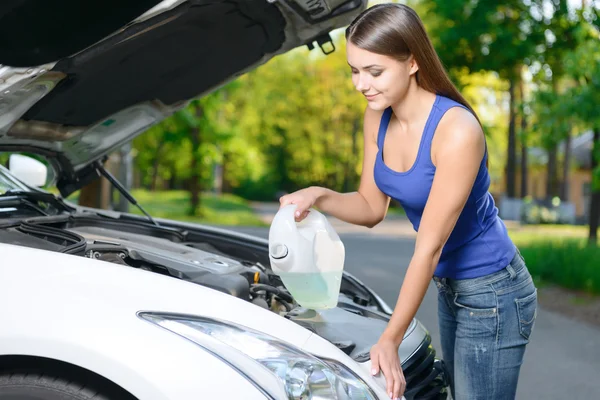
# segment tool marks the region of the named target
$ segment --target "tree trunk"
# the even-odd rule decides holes
[[[565,151],[563,164],[562,179],[561,190],[560,197],[562,201],[569,201],[569,179],[571,152],[571,132],[568,132],[566,137],[565,144]]]
[[[84,207],[89,207],[107,210],[111,208],[111,185],[109,181],[102,177],[98,177],[97,179],[80,189],[78,204]],[[110,168],[110,158],[104,166],[112,172],[114,172],[113,168]]]
[[[521,198],[525,198],[528,194],[528,148],[526,131],[527,127],[527,117],[523,111],[521,114],[521,191],[520,189]],[[523,104],[525,100],[524,89],[524,85],[523,80],[520,80],[519,86],[520,98]]]
[[[598,227],[600,223],[600,189],[598,182],[594,182],[594,173],[598,167],[600,162],[600,128],[595,128],[593,138],[591,172],[592,170],[592,190],[589,211],[589,232],[588,243],[591,245],[597,245],[598,237]]]
[[[171,174],[165,189],[170,190],[174,190],[179,189],[178,181],[178,177],[177,177],[175,165],[172,165],[171,170]]]
[[[132,148],[130,141],[122,146],[119,152],[119,182],[129,191],[131,191],[133,182],[133,175],[132,156],[131,152]],[[122,212],[129,212],[129,208],[130,204],[126,197],[119,193],[119,200],[117,204],[116,210]]]
[[[161,141],[158,145],[153,162],[151,180],[151,191],[155,191],[157,183],[159,166],[160,166],[161,155],[161,151],[163,147],[165,141]]]
[[[230,173],[228,167],[231,156],[230,156],[229,152],[225,151],[224,150],[223,157],[222,169],[223,179],[223,184],[221,189],[223,193],[231,193],[233,188],[233,186],[230,177]]]
[[[214,179],[213,181],[215,194],[220,195],[222,194],[223,190],[224,175],[223,162],[221,161],[215,163],[213,173]],[[223,155],[222,151],[221,146],[217,145],[217,151]],[[223,160],[223,157],[220,158]]]
[[[78,201],[79,206],[105,209],[108,208],[108,204],[102,204],[102,200],[105,196],[102,196],[102,185],[104,178],[100,177],[92,182],[85,186],[81,188]]]
[[[508,138],[507,161],[505,173],[506,173],[506,191],[509,198],[516,198],[516,143],[515,120],[515,84],[516,78],[510,78],[509,87],[509,123]]]
[[[547,181],[546,196],[549,200],[554,197],[560,196],[560,191],[561,187],[559,179],[558,166],[558,139],[554,137],[554,142],[552,146],[548,149]],[[554,79],[553,82],[554,93],[560,94],[560,90],[559,83],[558,79]]]
[[[200,202],[200,168],[197,154],[200,142],[200,135],[199,128],[195,127],[191,129],[190,137],[192,144],[192,154],[190,167],[191,169],[191,174],[189,188],[191,196],[191,201],[189,213],[190,216],[196,215],[199,210]]]
[[[523,135],[521,138],[521,191],[520,189],[521,198],[525,198],[528,194],[528,157],[527,138]]]
[[[191,164],[190,166],[191,170],[190,185],[189,185],[191,197],[191,201],[189,215],[201,216],[202,214],[200,208],[201,181],[200,160],[199,152],[201,144],[201,135],[199,126],[196,126],[191,129],[190,138],[192,145]],[[203,110],[201,104],[196,104],[195,109],[195,118],[200,119],[203,114]]]
[[[559,195],[558,170],[558,147],[555,143],[548,151],[547,179],[546,196],[549,199]]]

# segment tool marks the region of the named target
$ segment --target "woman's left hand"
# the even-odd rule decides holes
[[[372,374],[375,375],[381,371],[384,375],[387,387],[387,392],[392,399],[399,399],[404,393],[406,386],[406,382],[403,373],[398,353],[399,345],[393,341],[382,337],[371,349],[370,353],[372,366]]]

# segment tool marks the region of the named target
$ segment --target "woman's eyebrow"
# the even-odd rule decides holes
[[[372,65],[368,65],[361,68],[363,69],[367,69],[371,68],[376,67],[382,68],[382,66],[375,64],[370,64]],[[354,68],[349,62],[348,64],[349,66],[353,68]]]

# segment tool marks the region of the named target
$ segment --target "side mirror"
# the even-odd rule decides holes
[[[16,178],[28,185],[34,187],[43,187],[46,183],[48,171],[46,165],[35,159],[19,154],[12,154],[9,159],[9,170]]]

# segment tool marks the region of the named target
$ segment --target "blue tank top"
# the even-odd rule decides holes
[[[447,242],[444,247],[434,275],[441,278],[465,279],[483,276],[496,272],[507,266],[514,256],[516,249],[508,235],[506,227],[498,215],[498,210],[492,197],[488,190],[490,185],[490,178],[486,164],[487,150],[479,167],[479,171],[467,201]],[[423,131],[416,159],[412,167],[405,172],[398,172],[388,167],[383,160],[383,144],[392,113],[392,108],[386,109],[381,118],[377,141],[378,151],[374,167],[374,179],[380,190],[401,204],[414,229],[418,232],[420,222],[431,188],[436,169],[431,159],[431,143],[440,120],[451,107],[461,107],[471,111],[459,103],[438,94]]]

